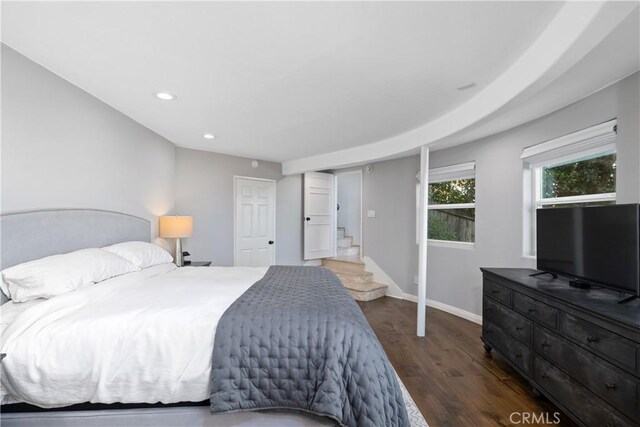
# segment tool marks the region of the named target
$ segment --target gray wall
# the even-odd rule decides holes
[[[176,152],[176,184],[175,213],[193,216],[194,222],[193,236],[184,240],[184,249],[190,251],[192,260],[212,260],[215,265],[226,266],[233,265],[233,230],[234,220],[233,179],[234,175],[277,180],[276,195],[276,263],[281,264],[301,264],[302,229],[301,186],[300,176],[282,177],[280,163],[260,161],[258,168],[252,168],[251,159],[177,147]]]
[[[2,128],[1,193],[2,211],[26,210],[44,208],[86,207],[120,211],[152,220],[152,232],[157,233],[157,217],[171,211],[174,201],[174,163],[175,148],[173,144],[92,96],[2,44]]]
[[[337,175],[337,201],[340,207],[337,214],[337,223],[338,227],[345,227],[346,236],[353,236],[353,245],[360,245],[361,207],[361,175],[358,173],[346,173]]]
[[[303,196],[302,175],[293,175],[284,177],[277,182],[276,227],[276,237],[277,241],[276,254],[276,263],[282,265],[299,265],[304,264],[303,255]]]
[[[418,247],[416,243],[416,173],[420,166],[419,155],[400,159],[374,163],[372,173],[363,172],[363,253],[374,261],[405,292],[414,292],[413,279],[418,270]],[[367,218],[367,210],[376,210],[376,218]]]
[[[157,218],[168,213],[180,213],[194,215],[194,236],[184,241],[194,260],[214,260],[217,265],[233,265],[233,175],[241,175],[277,179],[276,234],[276,260],[282,264],[302,264],[302,189],[300,176],[281,177],[281,164],[261,161],[258,169],[251,168],[251,159],[242,158],[180,148],[92,96],[2,44],[2,109],[1,210],[6,211],[69,207],[105,209],[128,213],[149,219],[152,223],[152,234],[157,235]],[[170,242],[158,241],[168,247]]]
[[[640,109],[638,99],[640,91],[638,73],[620,82],[565,108],[540,119],[499,134],[460,146],[431,153],[430,168],[471,161],[476,161],[476,244],[473,250],[428,246],[428,281],[427,298],[451,305],[476,314],[481,314],[481,266],[502,267],[535,267],[535,259],[522,257],[523,211],[523,201],[522,162],[520,158],[523,148],[579,130],[618,117],[618,148],[617,197],[618,203],[640,202],[640,138],[639,127]],[[407,245],[414,247],[413,242],[407,241]],[[398,257],[399,262],[407,262],[402,258]]]

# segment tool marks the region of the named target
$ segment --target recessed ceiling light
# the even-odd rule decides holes
[[[174,100],[178,97],[177,96],[167,92],[158,92],[154,94],[158,99],[169,101]]]
[[[203,137],[203,138],[211,140],[215,138],[215,135],[214,135],[210,133],[206,133],[202,135]]]

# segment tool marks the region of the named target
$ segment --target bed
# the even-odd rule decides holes
[[[8,354],[2,362],[3,425],[298,425],[409,425],[403,394],[393,370],[357,305],[350,299],[333,274],[322,268],[293,267],[249,268],[179,268],[165,263],[114,277],[90,286],[47,299],[17,303],[6,300],[2,307],[2,352]],[[2,215],[2,269],[46,256],[130,241],[149,241],[151,233],[148,221],[120,213],[91,210],[51,210]]]

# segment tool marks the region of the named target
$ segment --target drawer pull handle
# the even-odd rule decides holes
[[[521,354],[517,354],[516,353],[515,358],[521,358],[524,356]]]
[[[606,386],[607,389],[611,390],[615,390],[617,388],[615,384],[613,383],[607,383]]]
[[[519,326],[515,326],[517,327],[515,328],[518,332],[519,331],[523,330],[523,327]]]
[[[541,374],[541,378],[543,379],[547,379],[549,378],[547,374],[545,373],[546,374]]]
[[[498,294],[502,291],[499,290],[492,290],[492,294]]]
[[[537,312],[537,310],[532,308],[530,309],[528,309],[528,313],[533,313]]]
[[[587,341],[590,343],[598,342],[600,340],[596,337],[590,337],[592,336],[588,337],[587,336]]]
[[[542,343],[541,345],[543,349],[547,347],[548,347],[552,346],[548,343],[546,342]]]

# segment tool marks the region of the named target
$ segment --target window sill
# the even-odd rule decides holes
[[[428,246],[432,246],[448,248],[462,249],[469,250],[475,250],[475,243],[468,242],[450,241],[443,240],[427,239]]]

